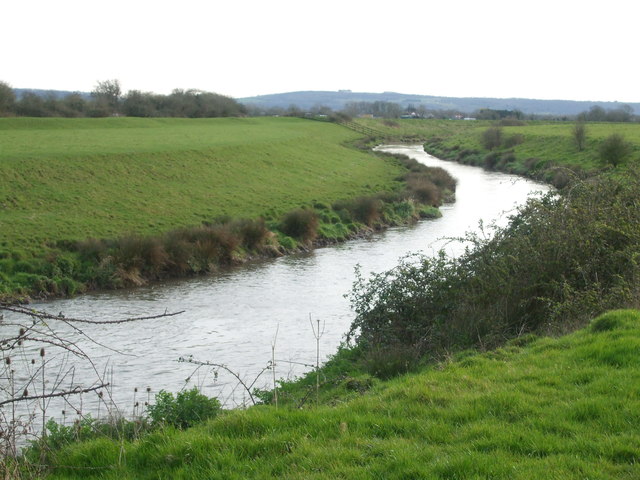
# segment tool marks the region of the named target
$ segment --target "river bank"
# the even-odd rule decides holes
[[[263,261],[250,262],[244,266],[184,280],[171,280],[130,289],[93,292],[71,298],[32,303],[32,307],[77,318],[116,319],[168,312],[185,311],[182,315],[168,319],[118,326],[86,328],[87,334],[107,344],[109,348],[88,347],[97,365],[109,365],[116,373],[114,395],[119,405],[131,405],[134,388],[175,391],[183,387],[187,378],[209,395],[218,397],[229,406],[239,405],[246,401],[233,378],[221,374],[215,378],[210,370],[202,369],[193,377],[194,366],[176,360],[190,353],[196,358],[225,364],[245,378],[254,378],[271,358],[271,344],[277,332],[276,346],[277,378],[292,378],[307,369],[294,362],[310,365],[315,357],[315,343],[308,319],[320,319],[325,330],[319,346],[322,360],[337,350],[354,317],[349,302],[344,296],[352,289],[356,265],[364,273],[389,269],[396,265],[399,258],[414,252],[436,253],[441,247],[451,254],[462,252],[465,246],[447,239],[462,237],[470,229],[476,230],[481,219],[487,227],[494,219],[505,222],[505,215],[535,191],[545,191],[549,187],[516,177],[437,160],[425,153],[420,146],[399,146],[385,148],[391,152],[409,155],[432,167],[447,166],[458,181],[456,202],[442,205],[443,217],[392,228],[332,246]],[[87,342],[71,329],[60,332],[83,345]],[[93,379],[92,369],[88,368],[84,375]],[[263,387],[270,382],[263,378],[258,386]]]
[[[139,287],[149,283],[210,273],[246,262],[304,251],[364,236],[391,226],[412,223],[421,218],[434,218],[440,215],[438,208],[444,201],[452,201],[455,194],[456,182],[444,169],[424,166],[405,156],[377,154],[378,159],[399,166],[401,172],[392,188],[369,195],[349,197],[329,203],[316,200],[310,205],[290,211],[281,216],[253,219],[218,218],[192,227],[184,227],[156,236],[131,235],[112,239],[65,240],[52,243],[45,258],[20,259],[10,250],[5,251],[0,262],[0,299],[7,301],[28,301],[34,298],[64,297],[95,290]]]

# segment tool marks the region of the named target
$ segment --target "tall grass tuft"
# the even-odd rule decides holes
[[[264,219],[261,218],[252,220],[244,219],[234,221],[231,225],[232,231],[236,232],[240,237],[242,245],[251,250],[258,250],[265,246],[270,237],[270,233],[266,226]]]
[[[416,199],[420,203],[433,206],[437,206],[441,205],[443,197],[442,192],[426,175],[418,174],[409,174],[406,179],[407,183],[407,190],[411,197]]]
[[[351,211],[354,219],[368,226],[372,226],[381,219],[382,213],[383,201],[378,198],[372,197],[357,197],[351,204]]]
[[[280,223],[280,228],[282,232],[289,236],[304,241],[302,242],[310,243],[317,237],[319,221],[318,216],[313,210],[303,209],[297,209],[286,214]]]

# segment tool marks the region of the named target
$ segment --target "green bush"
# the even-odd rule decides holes
[[[502,145],[502,141],[503,135],[501,127],[490,127],[483,132],[481,137],[482,145],[488,150],[494,150]]]
[[[622,163],[630,154],[632,150],[632,145],[624,139],[623,135],[615,133],[607,137],[600,145],[599,150],[600,158],[603,164],[615,167]]]
[[[506,148],[512,148],[523,143],[524,143],[524,135],[522,134],[514,134],[505,138],[503,145]]]
[[[492,236],[467,235],[466,241],[473,247],[457,258],[451,258],[442,253],[437,257],[411,256],[393,269],[365,279],[359,274],[350,301],[356,314],[349,336],[369,348],[395,348],[399,345],[435,356],[451,350],[473,347],[488,348],[525,333],[563,332],[574,329],[605,310],[634,305],[640,300],[636,282],[640,275],[640,210],[636,207],[640,192],[640,175],[632,171],[626,179],[601,178],[574,184],[560,194],[552,192],[540,199],[531,199],[512,216],[507,226],[497,229]]]
[[[180,392],[175,396],[171,393],[161,390],[155,397],[155,404],[147,406],[147,411],[150,419],[153,425],[169,425],[177,428],[184,429],[210,418],[214,417],[219,413],[221,408],[220,403],[216,398],[210,398],[200,393],[195,386],[193,389]]]

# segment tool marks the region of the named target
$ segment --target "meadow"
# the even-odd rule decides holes
[[[177,227],[195,225],[222,216],[247,218],[276,217],[292,209],[318,201],[329,202],[397,187],[395,179],[401,172],[400,167],[345,146],[356,134],[332,124],[284,118],[240,119],[146,119],[124,118],[88,119],[56,119],[4,118],[0,121],[0,202],[1,248],[39,254],[44,247],[57,241],[115,237],[124,234],[157,234]]]
[[[243,261],[250,257],[278,255],[315,244],[341,241],[370,230],[439,214],[437,207],[455,186],[446,174],[402,159],[360,150],[352,146],[359,134],[329,122],[274,117],[265,118],[171,119],[110,118],[94,119],[0,118],[0,297],[70,295],[90,289],[138,286],[150,281],[209,272],[221,266]]]
[[[331,404],[299,409],[263,405],[243,411],[223,411],[217,418],[183,431],[167,427],[132,441],[101,438],[65,446],[52,452],[48,478],[180,479],[205,478],[367,479],[372,478],[495,479],[636,479],[640,452],[640,361],[637,353],[640,346],[640,312],[634,310],[613,311],[594,319],[586,328],[561,338],[521,337],[494,351],[485,353],[463,351],[418,373],[404,375],[386,382],[374,381],[362,391],[351,390],[351,397],[332,399]],[[354,379],[344,378],[339,384],[348,385]]]
[[[393,120],[371,119],[358,119],[357,122],[379,132],[381,136],[395,137],[400,140],[424,143],[427,152],[437,157],[492,169],[530,176],[551,183],[564,183],[566,179],[562,173],[558,179],[558,167],[568,169],[579,175],[591,175],[612,168],[600,158],[599,148],[607,137],[613,134],[619,134],[630,144],[631,150],[619,169],[623,171],[640,159],[640,123],[585,123],[586,141],[583,149],[578,149],[573,136],[574,122],[515,121],[432,120],[410,119]],[[483,135],[486,130],[495,126],[501,130],[502,142],[498,147],[489,149],[484,145]]]

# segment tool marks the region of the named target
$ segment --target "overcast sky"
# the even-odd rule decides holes
[[[640,102],[638,17],[635,0],[582,1],[566,0],[386,0],[222,0],[106,0],[7,0],[2,4],[0,78],[14,87],[91,91],[99,80],[118,79],[124,91],[135,89],[167,94],[174,88],[196,88],[236,97],[304,90],[350,90],[364,92],[388,91],[441,96],[560,99]]]

